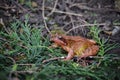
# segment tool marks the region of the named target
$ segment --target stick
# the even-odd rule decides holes
[[[96,26],[100,25],[98,26],[103,25],[107,25],[104,23],[101,23],[97,24],[85,24],[78,26],[72,28],[65,33],[67,34],[71,31],[75,29],[80,28],[82,26],[93,26],[98,25]]]
[[[46,63],[52,61],[61,59],[65,59],[65,57],[54,57],[56,58],[52,58],[45,60],[44,59],[42,63]]]
[[[59,0],[56,0],[55,3],[55,4],[52,10],[47,16],[48,16],[52,15],[56,8],[58,1]]]
[[[44,7],[45,1],[46,0],[43,0],[42,7],[42,14],[45,27],[49,34],[51,34],[51,33],[48,27],[47,28],[47,24],[45,20],[45,11],[44,13],[45,9],[44,11],[45,5]]]

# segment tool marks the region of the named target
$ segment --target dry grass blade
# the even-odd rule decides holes
[[[48,16],[52,15],[56,8],[58,1],[59,0],[56,0],[55,3],[55,4],[52,10],[47,16]]]
[[[62,59],[66,58],[64,57],[53,57],[55,58],[51,58],[43,61],[42,63],[46,63],[52,61]]]
[[[45,20],[45,11],[44,13],[45,9],[44,11],[45,7],[44,3],[45,5],[45,0],[43,0],[42,7],[42,15],[44,23],[46,29],[49,33],[50,35],[51,33],[48,27],[47,28],[47,24]]]
[[[100,23],[102,24],[96,23],[98,24],[86,24],[74,27],[67,31],[66,34],[67,34],[71,31],[75,29],[80,28],[82,26],[93,26],[97,25],[98,26],[103,25],[107,25],[104,23]]]

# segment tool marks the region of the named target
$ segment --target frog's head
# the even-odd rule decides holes
[[[60,35],[56,33],[57,34],[51,35],[51,39],[49,39],[59,45],[66,45],[65,39],[61,36],[63,35]]]

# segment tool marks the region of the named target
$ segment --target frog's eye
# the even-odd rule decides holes
[[[62,39],[62,36],[58,36],[59,39]]]
[[[58,39],[64,42],[66,41],[62,36],[58,36]]]

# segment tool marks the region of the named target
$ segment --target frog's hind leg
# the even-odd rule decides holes
[[[93,56],[96,55],[99,49],[99,46],[95,45],[92,46],[87,48],[80,56],[80,58],[85,58],[89,56]]]

